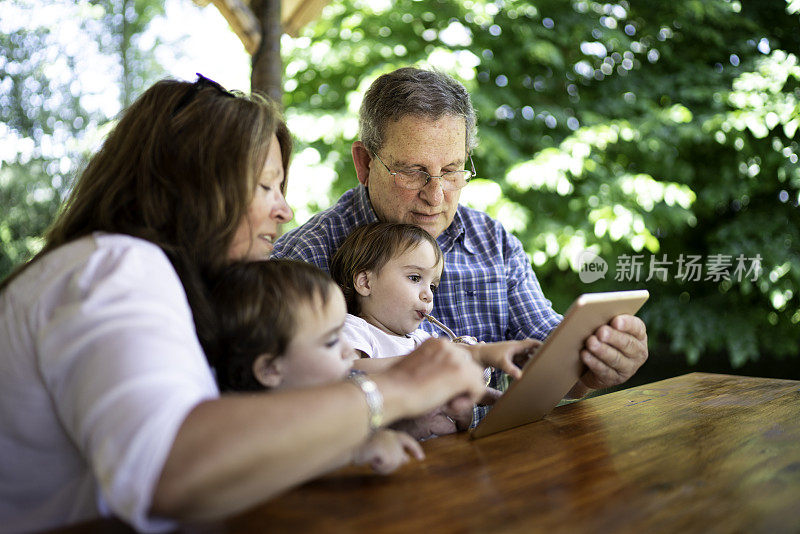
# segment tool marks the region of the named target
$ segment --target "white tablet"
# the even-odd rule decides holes
[[[625,291],[583,294],[571,305],[559,326],[553,330],[522,370],[522,376],[511,384],[505,394],[500,397],[486,416],[470,433],[474,439],[541,419],[557,405],[576,383],[585,371],[585,367],[579,355],[584,346],[585,340],[601,326],[610,322],[615,316],[623,314],[634,315],[649,297],[648,290]]]

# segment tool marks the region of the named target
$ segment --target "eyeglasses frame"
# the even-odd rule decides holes
[[[469,152],[468,151],[467,156],[472,170],[465,169],[461,171],[451,171],[435,176],[428,173],[426,171],[420,170],[414,171],[417,172],[422,173],[427,176],[425,183],[420,187],[416,189],[410,189],[408,190],[420,190],[427,186],[432,178],[439,178],[441,184],[448,183],[446,180],[443,180],[443,175],[452,172],[461,172],[466,171],[471,173],[465,180],[464,186],[451,190],[456,190],[461,189],[469,183],[476,175],[474,163]],[[377,152],[370,151],[375,158],[380,162],[391,176],[396,179],[397,174],[403,174],[397,171],[392,171],[378,155]],[[406,189],[408,189],[400,185],[395,180],[395,184]]]

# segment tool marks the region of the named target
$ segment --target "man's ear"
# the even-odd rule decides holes
[[[370,164],[372,160],[372,157],[369,151],[361,141],[355,141],[351,147],[352,156],[357,176],[359,182],[367,188],[369,184]]]
[[[281,385],[283,378],[283,370],[282,359],[274,357],[270,354],[262,354],[254,360],[252,370],[255,377],[258,382],[267,388],[273,389]]]
[[[355,291],[362,297],[366,297],[370,295],[371,291],[371,271],[361,271],[355,275],[353,281]]]

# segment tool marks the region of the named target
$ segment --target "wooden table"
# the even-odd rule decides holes
[[[705,532],[800,532],[800,382],[795,381],[694,373],[558,407],[541,421],[471,442],[465,434],[441,437],[424,443],[427,460],[407,465],[387,478],[357,468],[345,469],[309,483],[263,505],[220,524],[183,528],[184,532],[318,532],[331,533],[384,532],[413,533],[444,532],[577,532]],[[71,533],[123,532],[120,523],[106,519],[63,530]]]

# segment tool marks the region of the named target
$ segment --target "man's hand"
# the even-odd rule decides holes
[[[598,389],[611,387],[624,383],[638,370],[648,357],[647,337],[645,324],[637,317],[629,315],[618,315],[609,324],[601,326],[585,341],[585,348],[581,352],[581,358],[588,368],[587,372],[582,376],[580,382],[585,386],[582,392],[577,391],[579,384],[567,396],[574,397],[585,395],[585,388]]]
[[[450,434],[458,431],[457,422],[440,408],[426,414],[413,418],[403,419],[392,424],[391,428],[408,434],[418,440],[424,440],[434,436]]]
[[[393,429],[406,432],[417,439],[423,440],[431,437],[444,435],[466,430],[470,427],[472,421],[474,404],[467,396],[461,396],[453,399],[442,407],[420,417],[402,420],[392,425]],[[502,392],[492,388],[487,387],[483,396],[476,404],[483,405],[492,405],[502,396]]]
[[[475,404],[463,398],[455,399],[444,406],[443,411],[454,423],[457,431],[464,431],[469,429],[473,420]],[[503,392],[493,388],[487,387],[483,396],[476,404],[485,406],[492,405],[502,396]]]

